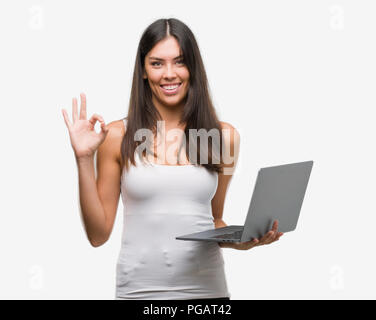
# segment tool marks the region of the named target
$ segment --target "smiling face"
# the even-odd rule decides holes
[[[143,77],[148,79],[148,82],[153,94],[153,101],[166,106],[173,106],[180,105],[183,101],[187,94],[189,85],[189,72],[181,55],[182,53],[178,42],[174,37],[169,36],[155,45],[148,53],[145,58],[145,68]]]

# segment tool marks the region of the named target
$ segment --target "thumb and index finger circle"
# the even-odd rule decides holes
[[[108,129],[104,121],[103,117],[97,114],[93,114],[89,121],[94,127],[97,121],[99,121],[101,125],[101,130],[103,133],[107,133],[108,131]]]
[[[89,121],[92,125],[96,125],[94,124],[98,121],[100,122],[104,122],[104,121],[103,117],[97,114],[93,114],[89,120]]]

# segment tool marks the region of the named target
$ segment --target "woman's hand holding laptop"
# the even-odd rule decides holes
[[[250,241],[241,243],[239,242],[230,243],[230,242],[226,243],[220,242],[217,244],[222,248],[231,248],[239,250],[248,250],[254,247],[264,245],[270,244],[274,242],[279,240],[279,239],[283,234],[282,232],[278,232],[278,220],[275,220],[273,224],[272,229],[259,239],[254,239]],[[222,221],[216,223],[215,227],[218,228],[225,227],[227,226],[223,220],[220,220]]]

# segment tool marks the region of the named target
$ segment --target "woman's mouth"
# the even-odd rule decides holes
[[[182,83],[173,83],[175,84],[170,84],[160,85],[161,88],[164,93],[164,94],[168,95],[172,95],[176,94],[179,90],[181,86]]]

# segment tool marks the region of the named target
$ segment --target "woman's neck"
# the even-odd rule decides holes
[[[162,104],[153,97],[152,101],[154,105],[160,114],[165,123],[166,128],[174,128],[179,127],[179,122],[182,117],[184,105],[184,103],[179,104],[181,105],[171,106],[167,106],[163,104]]]

